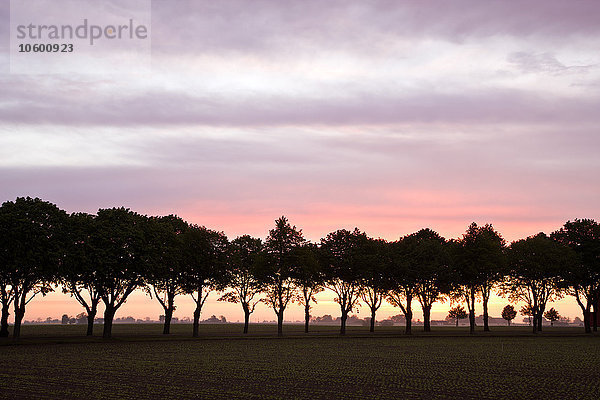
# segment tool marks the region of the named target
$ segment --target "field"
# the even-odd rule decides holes
[[[492,334],[469,337],[464,328],[435,328],[433,334],[424,334],[417,328],[414,337],[403,337],[400,327],[382,328],[374,336],[361,327],[351,327],[346,337],[338,337],[336,327],[319,327],[306,337],[299,326],[285,326],[286,337],[274,337],[275,326],[251,325],[252,335],[242,338],[240,325],[227,325],[201,325],[203,336],[197,339],[189,338],[190,325],[175,325],[172,337],[161,337],[159,325],[115,325],[113,340],[81,337],[84,326],[24,326],[22,340],[16,344],[10,339],[0,340],[0,397],[15,399],[40,398],[124,398],[225,398],[229,399],[266,398],[330,399],[445,398],[600,398],[600,337],[580,335],[581,330],[573,328],[547,328],[544,333],[533,337],[526,328],[494,328]]]

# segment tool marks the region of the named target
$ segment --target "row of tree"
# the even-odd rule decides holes
[[[447,317],[447,320],[451,320],[455,321],[457,328],[460,320],[465,319],[469,316],[463,306],[457,305],[449,310]],[[508,304],[503,309],[501,313],[502,318],[507,321],[508,326],[510,326],[512,320],[516,318],[517,312],[512,304]],[[561,318],[560,314],[553,308],[548,309],[550,310],[545,311],[543,315],[545,319],[551,322],[552,327],[553,323]],[[531,326],[531,317],[534,315],[530,306],[522,306],[520,311],[522,315],[529,317],[529,322]]]
[[[471,224],[461,239],[447,240],[431,229],[424,229],[391,242],[370,237],[357,229],[331,232],[317,244],[306,241],[301,232],[284,217],[278,218],[265,241],[245,235],[229,241],[224,233],[188,223],[176,216],[148,217],[124,208],[100,209],[96,215],[81,213],[68,214],[49,202],[28,197],[6,202],[0,207],[0,293],[2,308],[0,336],[9,336],[8,320],[11,304],[14,312],[13,336],[18,337],[27,304],[38,294],[46,294],[58,284],[85,308],[90,336],[100,301],[104,306],[104,337],[110,337],[114,315],[136,289],[143,289],[165,309],[164,333],[168,334],[177,296],[190,295],[197,304],[193,315],[193,335],[198,336],[200,313],[209,293],[216,291],[222,295],[218,300],[239,303],[244,311],[244,333],[248,333],[248,320],[259,301],[267,304],[276,314],[281,336],[285,310],[292,301],[304,306],[307,332],[315,295],[326,288],[333,291],[341,312],[340,333],[344,334],[348,316],[362,301],[371,311],[371,332],[374,328],[377,312],[384,300],[399,308],[405,316],[407,334],[411,333],[414,300],[419,303],[423,312],[425,331],[430,331],[430,314],[433,303],[448,300],[467,305],[471,333],[475,328],[475,306],[480,300],[483,308],[484,330],[488,331],[488,303],[493,290],[515,302],[524,302],[532,311],[534,332],[542,329],[542,317],[547,303],[565,295],[573,295],[582,310],[586,333],[597,329],[594,314],[600,291],[600,224],[588,219],[570,221],[549,236],[543,233],[508,244],[491,225]]]

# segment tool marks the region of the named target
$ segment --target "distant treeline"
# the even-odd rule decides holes
[[[142,215],[125,208],[100,209],[95,215],[76,213],[69,215],[52,203],[27,197],[3,203],[0,209],[0,290],[2,309],[0,336],[9,336],[8,318],[12,308],[14,315],[13,336],[18,339],[27,304],[38,294],[46,294],[58,284],[84,307],[87,317],[87,335],[92,334],[99,303],[105,304],[103,336],[109,339],[116,311],[136,289],[144,289],[164,307],[164,333],[168,335],[177,295],[191,295],[196,304],[193,316],[193,335],[198,336],[201,310],[210,292],[221,293],[219,300],[241,304],[245,316],[244,333],[248,333],[248,320],[259,301],[267,304],[276,314],[280,336],[286,307],[292,302],[299,302],[305,309],[305,332],[309,329],[311,307],[318,292],[328,289],[334,292],[341,311],[340,333],[344,334],[349,313],[362,301],[371,311],[370,330],[374,330],[376,313],[384,299],[400,309],[405,318],[407,335],[411,333],[414,299],[422,306],[424,331],[431,330],[430,310],[434,303],[448,300],[464,302],[467,307],[471,331],[475,329],[475,304],[482,302],[484,330],[488,331],[488,302],[493,290],[513,302],[522,301],[531,311],[533,331],[541,330],[546,303],[566,295],[574,296],[582,311],[586,333],[597,329],[595,315],[600,289],[600,225],[590,218],[570,221],[549,236],[542,233],[508,244],[491,225],[470,224],[462,238],[447,240],[431,229],[423,229],[392,242],[369,237],[358,229],[331,232],[317,243],[311,243],[283,216],[277,220],[265,241],[245,235],[229,240],[224,233],[189,223],[174,215],[159,217]]]

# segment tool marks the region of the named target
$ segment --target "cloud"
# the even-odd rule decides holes
[[[554,54],[548,53],[535,54],[526,52],[513,52],[508,55],[507,60],[521,71],[527,73],[545,72],[557,74],[568,72],[575,73],[585,73],[598,66],[597,64],[589,65],[572,65],[568,66],[558,61]]]
[[[81,85],[76,93],[59,82],[42,84],[35,81],[14,79],[3,82],[4,91],[0,95],[0,119],[5,123],[98,126],[156,126],[165,125],[248,126],[318,125],[372,125],[425,122],[466,123],[509,123],[598,122],[598,115],[595,111],[600,105],[600,98],[592,96],[578,98],[554,96],[549,98],[540,93],[515,89],[501,89],[473,90],[460,93],[441,93],[431,92],[399,93],[369,90],[369,87],[350,89],[332,96],[324,93],[319,97],[309,97],[290,94],[269,95],[248,93],[238,97],[215,94],[178,91],[163,91],[155,89],[118,93],[94,94],[94,85]]]
[[[178,1],[176,7],[170,2],[156,0],[153,4],[153,39],[156,51],[173,52],[201,51],[265,52],[300,47],[306,42],[310,46],[374,49],[394,38],[418,39],[431,38],[457,42],[494,36],[537,37],[563,42],[574,36],[596,35],[600,32],[597,22],[600,16],[600,6],[595,2],[566,2],[558,0],[526,0],[516,4],[509,2],[482,2],[477,0],[400,2],[385,0],[363,2],[301,0],[281,2],[275,1],[236,1],[204,2]]]

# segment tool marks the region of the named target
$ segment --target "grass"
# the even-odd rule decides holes
[[[22,341],[16,344],[9,340],[0,340],[0,398],[121,398],[225,398],[229,399],[268,398],[328,399],[401,398],[582,398],[596,399],[600,397],[600,338],[593,336],[579,335],[580,329],[564,328],[546,329],[542,335],[532,336],[526,328],[493,328],[492,334],[479,333],[471,338],[463,328],[434,328],[433,334],[423,334],[418,327],[413,337],[400,336],[398,327],[382,328],[373,336],[361,327],[351,327],[346,337],[338,337],[336,327],[315,327],[315,332],[305,337],[300,326],[285,326],[286,337],[279,339],[274,336],[275,326],[251,325],[252,335],[241,337],[239,325],[202,325],[203,337],[190,339],[191,326],[175,324],[172,336],[164,339],[159,325],[115,325],[115,340],[103,341],[99,338],[82,338],[83,326],[24,326]]]

